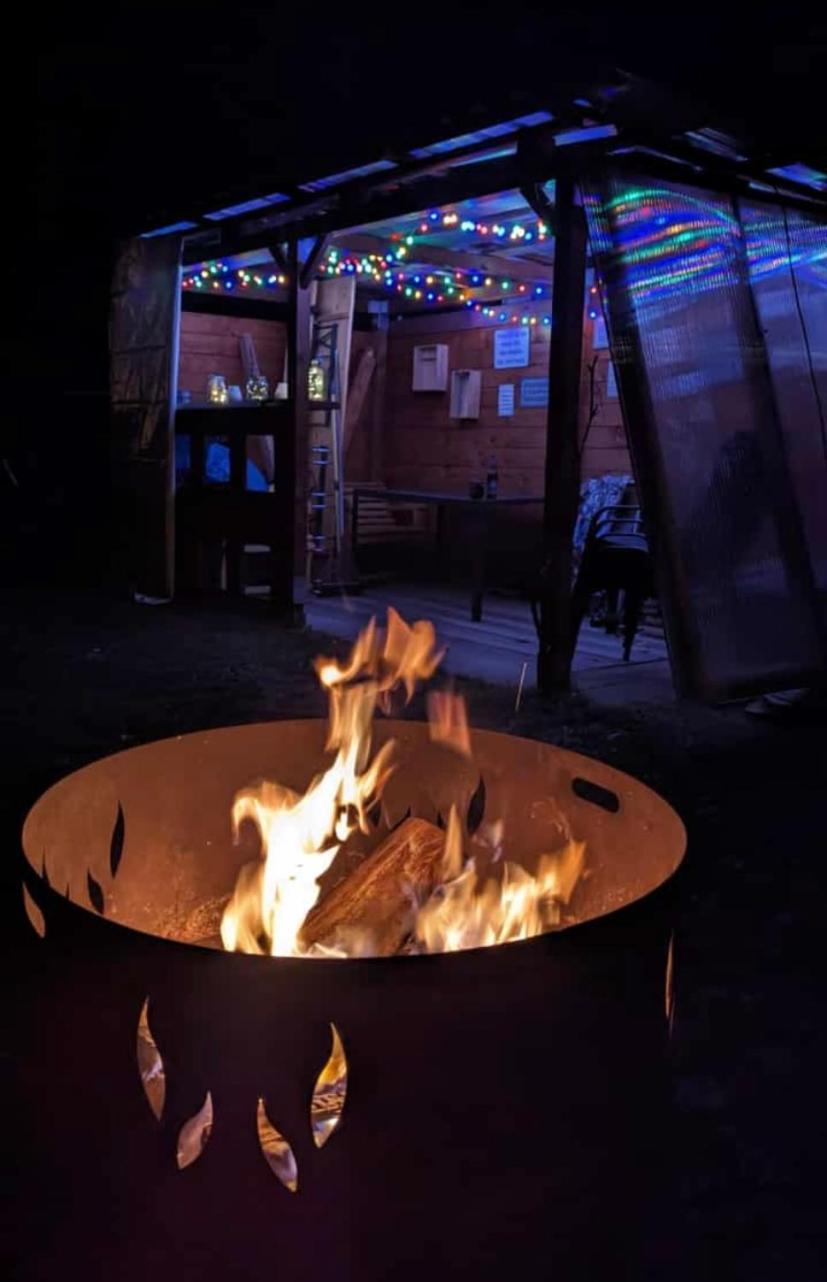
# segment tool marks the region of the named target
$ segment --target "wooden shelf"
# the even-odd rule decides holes
[[[175,416],[176,430],[182,433],[192,433],[227,436],[240,435],[264,435],[273,431],[275,424],[285,416],[289,401],[281,400],[256,403],[245,403],[233,405],[184,405],[176,407]]]

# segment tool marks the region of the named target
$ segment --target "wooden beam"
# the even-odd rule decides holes
[[[462,306],[454,309],[437,308],[407,314],[403,312],[391,313],[391,325],[394,333],[403,333],[407,335],[422,334],[434,335],[444,332],[454,333],[487,328],[498,327],[498,321]],[[527,306],[522,297],[512,303],[504,304],[504,308],[510,309],[514,305],[520,307]],[[544,300],[547,309],[550,300]],[[538,304],[542,300],[535,300]]]
[[[557,176],[556,205],[556,253],[554,270],[550,351],[542,563],[539,609],[540,633],[537,667],[538,685],[543,694],[569,690],[572,654],[572,540],[579,504],[580,470],[578,434],[587,243],[584,211],[576,202],[576,187],[573,174],[569,172]]]
[[[329,240],[328,234],[322,233],[317,236],[311,249],[301,266],[301,272],[300,281],[302,288],[307,289],[310,285],[314,277],[319,264],[326,250]]]
[[[401,184],[391,191],[361,194],[359,198],[344,189],[336,200],[331,193],[324,201],[310,202],[298,208],[256,219],[248,219],[242,224],[229,224],[222,230],[222,239],[213,256],[227,255],[266,244],[277,234],[276,229],[292,237],[304,237],[356,227],[397,217],[404,217],[419,209],[453,203],[468,198],[492,194],[518,186],[524,176],[513,156],[421,180],[414,188]],[[194,259],[185,254],[185,262],[200,261],[205,255],[199,252]],[[553,177],[548,173],[537,177]]]
[[[273,259],[280,273],[286,276],[289,274],[288,264],[288,260],[283,243],[276,241],[270,241],[266,246]]]
[[[408,268],[416,266],[453,267],[479,272],[483,275],[505,275],[511,279],[535,282],[548,281],[551,274],[551,257],[547,264],[518,262],[512,259],[504,259],[492,254],[479,254],[464,250],[449,250],[439,246],[415,244],[400,267]],[[358,253],[381,253],[389,247],[388,242],[380,237],[365,233],[350,233],[344,232],[336,235],[334,242],[337,246]],[[548,248],[550,256],[553,248],[549,240]]]
[[[307,379],[310,349],[310,290],[302,287],[300,278],[302,265],[297,239],[289,242],[287,258],[288,271],[287,376],[288,389],[287,422],[283,431],[275,437],[275,490],[277,498],[276,522],[271,545],[271,607],[278,616],[290,621],[295,617],[294,576],[302,561],[306,532],[307,422]]]
[[[521,193],[529,206],[540,219],[552,230],[554,226],[554,207],[549,201],[542,183],[528,183],[521,187]]]
[[[384,463],[386,420],[386,382],[389,322],[388,312],[375,312],[374,323],[377,334],[377,361],[372,402],[372,409],[370,425],[370,480],[384,480]]]

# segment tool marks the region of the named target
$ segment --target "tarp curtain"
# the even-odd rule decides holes
[[[173,436],[180,313],[180,236],[130,240],[122,246],[113,277],[110,317],[110,383],[116,487],[119,497],[122,552],[133,591],[144,597],[169,598],[174,589],[174,459]]]
[[[825,672],[824,619],[827,453],[823,420],[827,358],[827,228],[797,213],[755,203],[742,207],[728,197],[677,184],[604,171],[585,182],[583,195],[631,445],[661,572],[661,595],[678,687],[683,692],[708,698],[808,683]]]

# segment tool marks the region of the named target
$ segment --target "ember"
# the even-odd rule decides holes
[[[275,782],[264,782],[238,793],[231,812],[236,837],[244,820],[251,820],[259,831],[264,859],[243,866],[221,922],[221,938],[226,950],[286,956],[387,956],[397,952],[447,952],[529,938],[558,925],[583,870],[585,844],[573,838],[564,816],[558,816],[558,828],[564,839],[559,849],[539,854],[534,872],[501,856],[507,837],[500,817],[488,815],[484,829],[473,808],[484,803],[484,782],[474,762],[464,700],[451,692],[431,692],[428,702],[430,741],[453,758],[470,764],[477,783],[471,806],[461,806],[468,770],[446,771],[456,776],[456,795],[449,797],[447,825],[417,816],[391,826],[384,800],[387,783],[399,766],[395,740],[389,739],[372,755],[373,720],[377,709],[389,711],[399,689],[408,703],[420,682],[433,676],[441,660],[432,623],[420,621],[410,626],[391,608],[384,631],[372,621],[356,641],[346,662],[317,658],[316,671],[329,696],[328,750],[336,753],[333,763],[300,794]],[[322,879],[356,836],[373,848],[318,903]]]

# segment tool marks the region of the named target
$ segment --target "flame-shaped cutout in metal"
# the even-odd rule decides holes
[[[157,1120],[161,1120],[165,1099],[165,1067],[148,1022],[148,997],[144,1003],[140,1012],[137,1030],[136,1046],[138,1067],[142,1085],[150,1107]]]
[[[195,1162],[201,1155],[210,1137],[213,1123],[213,1108],[211,1094],[208,1090],[201,1109],[183,1124],[179,1133],[177,1148],[177,1164],[179,1169],[183,1169]]]
[[[117,873],[122,856],[125,831],[125,820],[121,804],[119,804],[110,842],[110,868],[113,878]]]
[[[339,1125],[344,1107],[347,1090],[347,1061],[340,1037],[335,1025],[331,1023],[332,1041],[331,1053],[316,1082],[311,1101],[311,1126],[314,1142],[317,1148],[321,1148]]]
[[[467,813],[467,831],[471,835],[476,832],[482,822],[485,813],[486,791],[484,779],[481,775],[478,785],[470,800]]]
[[[289,1143],[272,1124],[266,1112],[264,1099],[259,1098],[257,1109],[257,1132],[262,1153],[270,1168],[283,1185],[291,1192],[296,1192],[298,1185],[298,1170],[295,1156]]]
[[[91,873],[87,872],[87,886],[90,902],[94,909],[100,914],[104,915],[104,895],[101,887]]]
[[[32,927],[40,938],[44,938],[46,933],[46,925],[44,916],[42,910],[33,898],[24,883],[22,886],[24,907],[28,919]]]

